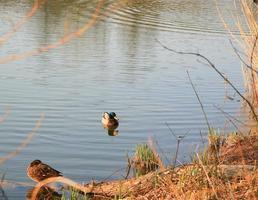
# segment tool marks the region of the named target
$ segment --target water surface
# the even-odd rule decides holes
[[[65,176],[76,181],[103,180],[117,170],[119,171],[110,178],[121,178],[125,171],[127,153],[132,154],[136,144],[147,141],[149,137],[154,137],[170,160],[176,148],[176,141],[165,124],[166,122],[178,136],[190,132],[183,141],[179,153],[179,162],[186,162],[197,146],[202,146],[201,132],[206,136],[207,128],[199,104],[187,77],[186,70],[190,73],[208,116],[211,125],[222,130],[232,128],[223,115],[214,105],[220,106],[228,113],[238,116],[242,113],[241,103],[236,95],[212,69],[200,62],[196,57],[177,55],[162,48],[157,39],[169,47],[181,51],[201,52],[212,60],[221,71],[226,74],[243,93],[242,77],[239,60],[234,54],[229,42],[229,37],[217,15],[217,11],[213,1],[197,0],[125,0],[117,2],[108,0],[101,9],[101,16],[96,24],[80,37],[72,40],[68,43],[55,49],[17,61],[0,64],[0,109],[3,114],[6,106],[10,106],[11,112],[7,119],[0,126],[0,157],[15,149],[33,128],[41,112],[45,112],[45,118],[35,137],[21,153],[0,167],[0,173],[6,173],[5,179],[22,182],[30,182],[26,174],[26,167],[33,159],[40,159],[63,172]],[[65,34],[76,30],[84,25],[91,16],[98,1],[76,0],[71,1],[57,0],[49,1],[14,34],[9,41],[1,46],[0,57],[30,51],[55,42]],[[0,1],[0,35],[4,34],[31,9],[33,2],[27,0],[11,1]],[[115,111],[120,119],[119,135],[111,138],[101,125],[101,116],[104,111]],[[222,0],[219,4],[221,11],[230,25],[234,24],[230,13],[236,11],[230,0]],[[5,190],[12,200],[26,195],[26,187]],[[233,27],[233,33],[237,33],[237,29]],[[224,97],[230,95],[233,100]]]

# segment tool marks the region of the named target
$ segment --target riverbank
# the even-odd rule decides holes
[[[80,185],[76,183],[69,184],[69,180],[61,177],[57,179],[42,181],[34,191],[34,195],[38,187],[50,182],[60,182],[67,183],[77,190],[71,189],[72,193],[68,199],[84,199],[86,194],[87,199],[95,200],[114,199],[136,199],[140,200],[151,199],[258,199],[258,133],[254,132],[247,135],[241,135],[236,133],[232,133],[225,137],[213,134],[209,134],[209,144],[206,149],[200,153],[196,153],[196,155],[192,162],[190,163],[175,167],[169,166],[150,172],[145,175],[128,179],[102,182],[92,182],[84,185]],[[38,196],[43,195],[39,193],[43,190],[46,197],[46,189],[39,190]],[[62,199],[67,199],[63,194]]]
[[[161,171],[152,172],[138,178],[134,178],[127,180],[121,180],[103,183],[91,184],[85,186],[92,189],[92,193],[96,196],[92,199],[179,199],[258,199],[258,172],[257,168],[258,164],[258,135],[256,133],[248,136],[242,136],[235,134],[230,134],[228,137],[221,140],[217,150],[214,152],[214,143],[210,143],[208,149],[202,155],[197,153],[197,158],[195,162],[173,168],[168,168]]]

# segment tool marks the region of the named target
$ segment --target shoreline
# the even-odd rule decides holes
[[[258,134],[254,133],[247,135],[240,135],[233,133],[227,136],[222,138],[218,136],[220,146],[217,139],[216,142],[209,140],[209,144],[206,150],[199,154],[197,153],[197,158],[190,163],[176,167],[168,166],[164,169],[159,169],[138,177],[133,177],[128,179],[124,179],[101,182],[93,182],[82,185],[62,177],[55,178],[55,177],[47,179],[41,182],[33,189],[29,195],[29,199],[40,199],[40,195],[46,196],[46,188],[43,186],[49,183],[58,182],[69,185],[67,190],[76,196],[68,199],[89,199],[93,200],[116,199],[136,200],[153,199],[233,199],[258,199]],[[212,134],[209,138],[215,138]],[[215,146],[219,147],[214,151]]]

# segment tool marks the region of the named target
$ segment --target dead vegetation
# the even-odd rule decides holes
[[[220,18],[223,23],[225,28],[229,33],[231,37],[232,41],[232,45],[235,52],[239,59],[241,59],[244,82],[247,94],[249,98],[253,100],[253,105],[258,105],[258,78],[257,74],[258,66],[258,23],[257,25],[258,8],[257,4],[253,3],[253,0],[233,0],[233,6],[240,5],[241,12],[237,14],[232,14],[235,25],[238,30],[239,36],[233,34],[230,27],[228,23],[224,18],[220,11],[220,7],[217,7]]]
[[[131,161],[132,168],[136,177],[138,177],[142,175],[144,175],[152,171],[153,171],[157,170],[159,166],[157,156],[155,155],[153,150],[146,144],[138,144],[136,147],[135,155],[130,159]]]
[[[257,135],[249,136],[239,136],[235,135],[233,136],[230,135],[225,144],[221,147],[220,152],[220,162],[221,164],[242,165],[254,165],[258,166],[258,139]]]
[[[52,182],[60,182],[68,185],[72,187],[82,194],[82,199],[86,197],[93,200],[112,199],[175,199],[258,199],[258,176],[257,163],[258,135],[254,134],[249,136],[236,136],[234,132],[225,138],[217,136],[221,139],[214,140],[215,135],[210,135],[210,142],[206,150],[201,155],[197,154],[196,159],[193,163],[173,168],[169,167],[150,172],[145,175],[123,180],[96,183],[94,182],[83,185],[74,182],[66,178],[60,177],[47,179],[39,183],[32,192],[32,199],[37,199],[41,187]],[[212,155],[216,153],[216,161],[215,163]],[[214,151],[214,146],[218,147]],[[144,166],[144,161],[142,166]]]

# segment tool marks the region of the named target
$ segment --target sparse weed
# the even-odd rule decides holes
[[[135,153],[135,154],[132,159],[132,165],[134,172],[135,176],[138,177],[142,175],[147,174],[148,172],[157,170],[159,166],[158,163],[159,163],[152,149],[146,144],[139,144],[136,146]]]

